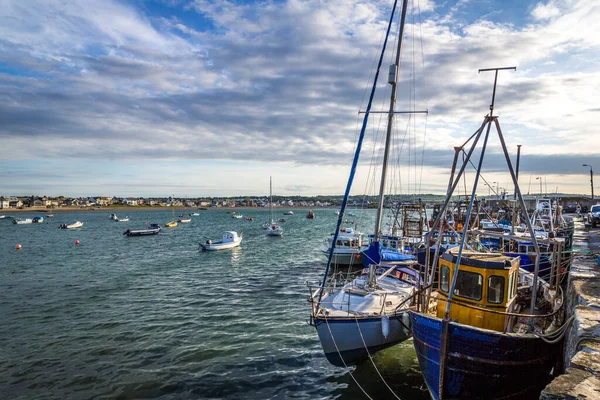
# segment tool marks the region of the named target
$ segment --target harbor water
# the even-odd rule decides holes
[[[121,223],[109,220],[109,212],[59,212],[42,224],[14,225],[7,219],[0,221],[0,392],[3,399],[114,399],[160,398],[165,399],[366,398],[363,389],[374,399],[428,399],[411,340],[376,354],[373,364],[368,361],[352,369],[334,367],[324,358],[315,329],[307,324],[310,313],[306,281],[319,281],[324,273],[325,258],[320,249],[323,239],[335,230],[335,210],[316,210],[315,220],[305,219],[306,210],[294,210],[295,216],[285,216],[284,237],[267,237],[261,226],[268,218],[268,211],[256,209],[236,211],[245,217],[235,220],[223,210],[210,209],[173,229],[165,228],[158,236],[123,237],[124,230],[144,228],[144,223],[165,223],[171,220],[171,210],[119,211],[119,216],[129,215],[131,222]],[[200,253],[198,244],[209,239],[218,240],[226,229],[244,233],[240,249]],[[83,229],[61,230],[57,225],[77,219],[84,222]],[[364,223],[358,228],[369,233],[373,225]],[[374,211],[364,211],[366,220],[374,220]],[[283,210],[277,210],[277,218],[283,217]],[[350,371],[361,386],[354,384]]]

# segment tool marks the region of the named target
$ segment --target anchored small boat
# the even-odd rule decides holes
[[[174,204],[172,200],[171,204],[172,212],[172,221],[169,222],[165,224],[165,227],[168,228],[173,228],[178,226],[178,222],[175,221],[174,214]]]
[[[119,218],[115,219],[115,222],[129,222],[130,220],[128,216],[127,216],[123,218]]]
[[[222,240],[215,242],[208,240],[204,243],[200,243],[200,247],[202,251],[211,251],[228,249],[232,248],[237,247],[241,244],[242,240],[242,235],[234,231],[227,231],[223,233]]]
[[[192,213],[191,212],[190,216],[199,216],[200,214],[196,212]]]
[[[130,236],[145,236],[154,235],[158,234],[161,230],[161,227],[157,224],[152,224],[146,229],[142,229],[132,230],[130,229],[124,232],[123,235]]]
[[[269,201],[270,214],[271,222],[269,223],[264,224],[263,227],[267,230],[266,235],[269,236],[276,236],[281,237],[283,234],[283,229],[277,224],[275,222],[273,218],[273,213],[272,206],[273,202],[272,197],[272,177],[270,177],[270,203]]]
[[[306,218],[309,219],[314,219],[315,217],[315,213],[311,210],[309,210],[306,215]]]
[[[233,213],[232,218],[237,219],[242,219],[243,217],[243,215],[239,214],[234,214]]]
[[[84,224],[83,222],[79,221],[75,221],[75,222],[68,224],[64,224],[64,223],[59,226],[62,229],[72,229],[81,228]]]
[[[43,223],[44,221],[44,217],[42,216],[37,216],[33,218],[32,222],[35,223]]]
[[[286,211],[288,212],[284,212],[283,215],[294,215],[294,212],[292,211]]]
[[[191,217],[187,216],[189,217],[183,217],[178,220],[179,223],[190,223],[191,221]]]
[[[349,228],[341,228],[336,241],[333,251],[333,255],[332,264],[343,265],[355,265],[362,266],[361,255],[362,233],[356,232],[353,228],[347,227]],[[327,257],[331,250],[333,240],[335,235],[333,233],[325,239],[325,243],[321,250]]]
[[[23,225],[24,224],[29,224],[33,223],[33,220],[29,218],[16,218],[14,219],[13,220],[13,224]]]

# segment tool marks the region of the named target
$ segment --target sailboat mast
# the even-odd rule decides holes
[[[270,175],[270,214],[271,222],[273,222],[272,207],[272,178]]]
[[[401,49],[407,8],[407,4],[408,0],[403,0],[402,10],[396,54],[395,64],[391,65],[389,70],[390,74],[388,81],[392,86],[389,112],[383,163],[381,177],[377,214],[375,223],[374,238],[376,242],[380,237],[381,223],[384,206],[387,168],[388,166],[392,132],[395,107],[396,106],[397,88]]]

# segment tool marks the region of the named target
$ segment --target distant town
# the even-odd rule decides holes
[[[111,207],[174,207],[207,208],[221,207],[225,208],[246,207],[269,207],[269,196],[257,196],[223,197],[217,198],[209,197],[203,198],[173,197],[152,197],[148,198],[140,197],[99,196],[95,197],[79,197],[75,198],[63,196],[53,197],[32,195],[34,196],[0,196],[0,209],[49,209],[74,208],[89,209]],[[273,196],[273,207],[335,207],[341,204],[343,196]],[[541,197],[548,197],[559,200],[560,204],[564,206],[573,203],[579,203],[585,205],[590,205],[594,201],[588,196],[576,194],[543,194],[531,195],[524,195],[525,201],[535,203],[535,199]],[[433,203],[442,201],[445,196],[432,194],[421,194],[419,195],[395,195],[386,197],[386,203],[414,201],[420,200],[426,203]],[[348,203],[348,207],[377,208],[377,196],[351,196]],[[512,194],[504,193],[499,196],[480,196],[480,200],[497,201],[512,199]]]
[[[55,197],[41,196],[0,196],[0,209],[22,209],[33,208],[38,209],[43,208],[54,209],[78,207],[83,209],[87,208],[104,207],[182,207],[198,208],[223,207],[229,208],[238,207],[269,207],[269,196],[250,197],[252,196],[211,198],[153,197],[149,198],[139,197],[135,198],[129,197],[108,196],[88,197],[79,197],[75,198],[62,196]],[[339,196],[316,196],[312,197],[298,196],[273,196],[273,207],[325,207],[340,206],[343,197]],[[377,196],[352,196],[348,205],[356,207],[377,208]],[[440,195],[426,194],[418,197],[412,196],[393,196],[394,200],[401,201],[410,201],[420,199],[424,201],[438,201],[444,198]]]

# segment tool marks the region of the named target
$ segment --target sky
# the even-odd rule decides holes
[[[101,0],[0,0],[0,195],[99,196],[218,196],[263,195],[269,191],[269,176],[273,176],[273,193],[281,195],[315,195],[342,194],[345,188],[368,95],[393,0]],[[600,172],[600,140],[596,118],[600,116],[600,0],[527,1],[523,0],[409,0],[399,77],[397,111],[428,110],[428,114],[398,114],[395,120],[388,189],[397,193],[445,193],[454,152],[480,126],[491,102],[494,73],[477,73],[480,68],[517,66],[517,70],[499,73],[495,108],[513,163],[517,145],[521,145],[520,182],[522,192],[590,193],[589,164]],[[374,193],[378,187],[386,114],[370,114],[353,194]],[[494,188],[512,188],[498,141],[492,129],[479,194],[488,194]],[[386,82],[398,25],[394,22],[372,110],[387,111],[390,89]],[[462,191],[467,191],[475,173],[470,168]]]

